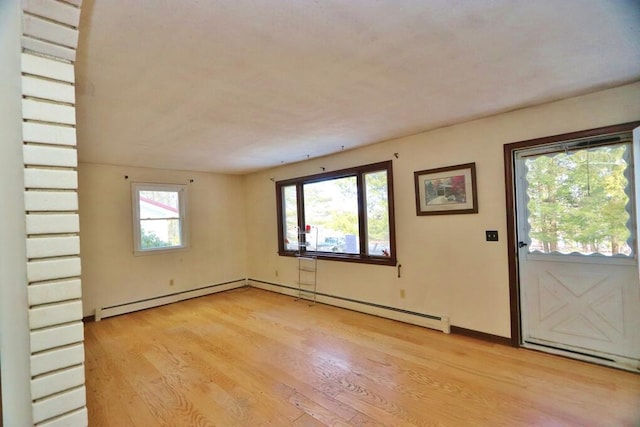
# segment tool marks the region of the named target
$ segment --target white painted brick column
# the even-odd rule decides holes
[[[81,0],[22,0],[22,53],[21,64],[23,157],[24,161],[24,201],[26,232],[28,319],[30,334],[30,383],[33,424],[39,426],[84,426],[88,425],[85,391],[79,232],[77,184],[77,166],[74,62],[76,57]]]
[[[32,422],[32,406],[30,386],[30,343],[28,319],[26,268],[26,234],[24,220],[24,200],[22,139],[21,82],[20,60],[22,28],[20,0],[0,0],[0,206],[2,210],[0,225],[0,343],[2,415],[4,426],[29,426]]]

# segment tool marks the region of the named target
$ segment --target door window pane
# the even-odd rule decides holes
[[[630,153],[629,143],[591,148],[573,149],[563,152],[526,158],[526,168],[528,221],[530,228],[528,233],[530,241],[529,251],[545,253],[619,255],[630,256],[633,252],[630,243],[633,232],[629,229],[631,188],[627,177]]]

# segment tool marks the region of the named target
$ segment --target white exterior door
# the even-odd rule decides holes
[[[597,139],[573,141],[516,152],[515,175],[517,205],[518,259],[520,287],[522,342],[523,346],[639,372],[640,368],[640,286],[636,237],[636,209],[633,166],[634,150],[631,135],[627,133]]]

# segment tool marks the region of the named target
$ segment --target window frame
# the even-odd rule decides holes
[[[286,250],[284,235],[285,216],[283,191],[285,187],[295,186],[296,190],[298,225],[299,229],[304,230],[305,226],[304,185],[319,182],[348,177],[356,177],[357,185],[358,215],[358,234],[360,253],[354,254],[311,251],[306,251],[303,246],[302,251],[319,259],[380,265],[393,266],[397,265],[394,198],[393,189],[393,175],[392,160],[312,175],[277,181],[275,186],[276,192],[278,244],[278,255],[296,257],[298,250]],[[367,173],[385,171],[387,175],[387,192],[390,257],[371,255],[367,255],[367,229],[365,183],[364,177]],[[301,234],[303,240],[305,235]]]
[[[187,212],[187,186],[182,184],[151,183],[137,182],[132,182],[131,186],[132,202],[133,236],[133,250],[135,255],[146,255],[188,250],[189,246]],[[180,239],[182,245],[176,246],[146,248],[142,248],[141,223],[140,212],[139,195],[141,191],[156,191],[177,192],[178,196]]]

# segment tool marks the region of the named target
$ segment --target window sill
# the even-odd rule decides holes
[[[310,252],[305,252],[303,256],[308,257],[316,257],[318,260],[335,261],[357,263],[374,265],[389,266],[395,267],[397,264],[397,260],[393,257],[368,257],[359,255],[327,253],[321,252]],[[298,253],[293,251],[280,251],[279,256],[298,257]]]
[[[186,246],[179,246],[181,247],[159,248],[150,249],[139,251],[134,249],[134,256],[142,256],[153,255],[168,254],[178,252],[182,252],[186,251],[190,248]]]

